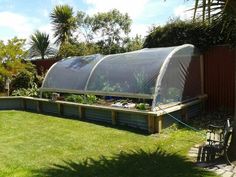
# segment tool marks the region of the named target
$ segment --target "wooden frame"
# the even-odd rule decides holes
[[[100,112],[100,116],[104,116],[104,110],[108,116],[106,120],[110,118],[110,123],[113,125],[123,125],[127,123],[129,127],[129,122],[132,122],[132,125],[137,125],[134,127],[143,129],[150,133],[159,133],[165,126],[165,122],[168,115],[173,112],[179,112],[180,117],[186,117],[188,113],[190,107],[198,104],[202,104],[206,98],[206,95],[203,95],[192,101],[185,103],[179,103],[162,109],[155,112],[153,111],[144,111],[114,107],[98,105],[92,105],[76,103],[63,101],[52,101],[47,99],[27,97],[0,97],[0,101],[5,99],[6,100],[16,100],[20,101],[20,105],[22,110],[27,110],[27,104],[31,104],[32,101],[36,103],[36,107],[34,108],[35,112],[42,113],[50,114],[54,114],[65,117],[66,115],[65,110],[66,108],[68,113],[68,107],[73,107],[73,109],[77,110],[75,114],[76,114],[77,118],[81,120],[85,120],[88,118],[86,112],[88,110],[94,110],[94,112]],[[53,110],[48,112],[48,105],[50,108],[50,102]],[[47,105],[47,111],[45,111],[43,106]],[[126,118],[126,123],[120,121],[125,121]],[[124,115],[128,116],[129,117],[124,117]],[[131,117],[128,115],[132,115]],[[97,119],[100,120],[102,119]]]

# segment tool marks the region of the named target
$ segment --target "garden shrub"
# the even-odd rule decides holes
[[[175,46],[184,44],[188,43],[194,45],[202,51],[206,50],[212,46],[225,44],[229,44],[234,47],[236,43],[236,35],[233,33],[228,33],[227,30],[222,30],[224,24],[220,21],[210,24],[199,22],[194,23],[191,21],[173,20],[163,26],[158,26],[153,28],[147,36],[144,44],[144,48],[163,47]]]
[[[23,88],[29,88],[31,83],[32,83],[34,79],[34,75],[30,72],[29,71],[25,71],[23,72],[22,72],[17,75],[13,78],[11,82],[11,86],[10,86],[12,91],[15,90]]]
[[[34,97],[38,97],[39,95],[39,90],[36,83],[31,83],[31,87],[29,88],[23,88],[17,89],[12,92],[12,96],[25,96]]]

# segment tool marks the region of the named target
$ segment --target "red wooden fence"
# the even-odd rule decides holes
[[[217,110],[222,109],[230,111],[233,111],[234,107],[235,87],[235,68],[236,50],[230,48],[226,46],[216,46],[205,52],[203,56],[204,58],[204,92],[208,95],[207,108],[208,111],[213,111]]]
[[[55,63],[60,59],[54,58],[50,58],[52,59],[37,60],[33,60],[31,61],[36,67],[38,74],[42,75],[43,74]]]

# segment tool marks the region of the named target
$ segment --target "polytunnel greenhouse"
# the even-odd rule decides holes
[[[175,102],[181,102],[195,98],[201,94],[201,69],[200,54],[194,46],[189,44],[179,46],[158,48],[144,49],[132,52],[104,56],[99,54],[79,57],[74,57],[62,60],[54,64],[47,73],[40,91],[43,92],[74,93],[81,94],[91,94],[105,96],[113,96],[127,98],[148,99],[152,101],[152,110],[154,111],[157,105],[163,104],[167,104]]]

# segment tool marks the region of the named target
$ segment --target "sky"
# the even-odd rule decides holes
[[[138,34],[143,36],[147,35],[148,29],[153,25],[163,25],[172,18],[179,18],[183,20],[191,18],[191,12],[187,11],[186,13],[186,9],[193,7],[193,0],[131,0],[0,0],[0,40],[6,41],[16,36],[20,38],[24,38],[29,39],[29,36],[38,30],[49,33],[52,39],[53,35],[52,26],[51,27],[49,15],[55,6],[61,4],[67,4],[74,8],[74,12],[79,10],[91,15],[100,12],[106,12],[110,10],[115,8],[124,13],[128,13],[132,20],[132,23],[130,36],[132,37]]]

